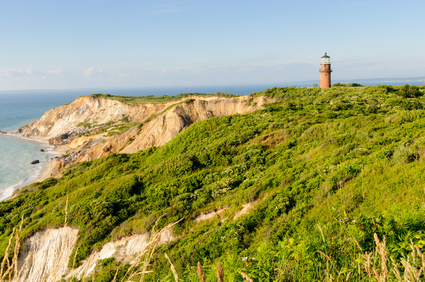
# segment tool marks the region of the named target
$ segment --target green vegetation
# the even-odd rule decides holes
[[[170,265],[164,254],[168,254],[182,281],[198,281],[197,261],[201,262],[206,281],[216,281],[217,262],[223,266],[226,281],[243,281],[242,272],[255,281],[332,281],[396,280],[404,275],[419,280],[425,278],[419,270],[425,262],[422,254],[425,250],[424,184],[425,178],[425,87],[379,85],[374,87],[337,87],[329,89],[309,88],[272,88],[251,96],[271,96],[277,101],[251,114],[214,118],[193,124],[162,147],[148,149],[131,155],[113,154],[95,161],[81,163],[72,167],[59,179],[47,179],[13,199],[0,203],[0,254],[4,254],[14,227],[19,225],[24,215],[21,237],[26,237],[43,228],[63,225],[67,207],[67,223],[80,229],[79,237],[71,258],[76,258],[76,267],[94,249],[100,249],[105,242],[127,235],[151,230],[157,221],[159,228],[180,220],[174,227],[175,241],[158,249],[148,268],[154,272],[145,275],[146,281],[173,280]],[[128,265],[121,266],[112,259],[102,261],[96,274],[100,281],[109,281],[113,274],[124,278]],[[194,221],[199,214],[222,209],[221,213],[209,220]],[[234,218],[246,203],[253,203],[250,212]]]
[[[89,129],[94,125],[90,123],[87,121],[83,121],[85,122],[81,122],[77,124],[77,126],[82,127],[84,127]]]
[[[100,129],[99,132],[100,133],[107,131],[108,132],[107,136],[110,136],[120,134],[127,130],[136,125],[136,123],[129,123],[127,124],[121,124],[114,127],[112,127],[107,130],[104,128]]]
[[[336,83],[331,86],[333,87],[337,86],[348,87],[358,87],[362,86],[361,84],[357,83],[350,83],[344,84],[340,83]]]
[[[189,97],[197,96],[202,97],[214,96],[215,97],[225,97],[229,98],[232,97],[236,97],[235,95],[224,93],[218,92],[214,94],[196,93],[182,93],[178,95],[172,96],[165,95],[159,96],[150,95],[146,96],[119,96],[115,95],[98,93],[89,95],[87,96],[92,97],[100,97],[119,101],[120,102],[130,104],[156,103],[160,103],[176,101]]]
[[[88,131],[79,134],[78,136],[87,136],[99,134],[105,132],[109,133],[106,135],[108,136],[120,134],[129,129],[137,124],[138,123],[132,123],[129,118],[128,116],[124,115],[123,114],[121,119],[117,121],[112,120],[102,124],[92,123],[87,122],[87,121],[76,124],[78,125],[76,126],[83,127]]]
[[[162,111],[158,113],[151,116],[143,122],[140,126],[144,123],[148,122],[159,116],[178,105],[186,103],[191,103],[196,99],[187,99],[182,101],[181,101],[177,103],[171,105],[166,108]]]

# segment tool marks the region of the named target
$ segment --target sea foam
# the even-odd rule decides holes
[[[58,155],[47,143],[39,141],[26,139],[12,134],[0,134],[0,201],[4,200],[10,197],[16,189],[23,187],[35,181],[41,174],[44,168],[44,164],[53,158]],[[35,160],[41,161],[35,165],[30,163]]]

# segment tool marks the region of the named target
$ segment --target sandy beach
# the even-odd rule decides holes
[[[52,158],[49,162],[43,163],[43,168],[37,179],[33,182],[39,182],[43,181],[48,178],[57,176],[54,174],[54,170],[58,163],[58,161],[57,157],[59,157],[66,153],[69,149],[67,145],[59,145],[53,146],[49,145],[49,149],[47,152],[48,154],[52,154]]]
[[[37,168],[35,172],[31,175],[24,179],[20,182],[6,188],[4,188],[2,196],[0,199],[2,201],[13,198],[13,196],[17,190],[29,185],[35,182],[40,182],[50,177],[55,177],[54,172],[58,162],[57,157],[60,157],[68,148],[65,146],[55,146],[50,145],[45,141],[40,140],[36,139],[25,138],[15,134],[8,133],[4,135],[11,136],[11,137],[29,140],[39,143],[45,144],[47,146],[43,149],[44,154],[46,154],[47,161],[42,161],[38,164],[34,164]]]
[[[53,159],[43,164],[43,169],[38,177],[34,182],[41,182],[48,178],[53,177],[53,171],[56,165],[57,161],[56,159]]]
[[[53,172],[57,162],[58,162],[54,157],[53,159],[45,163],[41,163],[42,168],[41,168],[40,172],[15,185],[12,186],[5,189],[7,195],[4,199],[0,199],[0,201],[5,201],[14,197],[15,192],[20,189],[33,183],[37,182],[41,182],[50,177],[54,177]]]

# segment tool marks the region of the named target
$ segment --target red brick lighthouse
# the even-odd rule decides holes
[[[330,88],[331,86],[331,72],[332,72],[331,68],[330,57],[329,57],[326,52],[325,55],[321,57],[321,63],[319,73],[320,71],[320,88]]]

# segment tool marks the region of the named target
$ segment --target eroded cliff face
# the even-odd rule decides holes
[[[246,96],[232,98],[212,97],[194,97],[166,103],[150,103],[134,105],[122,103],[116,100],[98,97],[81,97],[69,104],[48,111],[38,120],[20,129],[17,133],[25,137],[47,140],[54,145],[62,145],[60,150],[67,156],[58,160],[51,176],[58,176],[68,165],[82,161],[88,161],[100,158],[112,153],[133,153],[150,147],[163,145],[183,130],[193,123],[213,117],[220,117],[235,114],[245,114],[262,108],[264,104],[271,101],[261,96],[254,98]],[[129,127],[113,135],[107,134],[123,125]],[[80,136],[83,132],[87,136]]]
[[[261,108],[267,100],[260,98],[255,99],[249,106],[248,97],[228,98],[197,99],[186,103],[179,104],[164,112],[148,122],[144,123],[142,127],[136,126],[121,134],[113,136],[95,146],[86,149],[75,161],[84,161],[93,160],[104,156],[110,153],[132,153],[152,147],[162,146],[183,130],[193,123],[213,117],[217,116],[219,117],[234,114],[243,114],[251,112]],[[92,140],[98,140],[99,136],[95,136]],[[74,143],[78,142],[77,138]]]
[[[25,240],[23,244],[23,251],[19,254],[18,261],[18,275],[13,275],[12,281],[26,282],[27,281],[59,281],[73,277],[80,279],[86,279],[90,277],[101,259],[114,258],[121,263],[127,263],[137,266],[140,262],[144,254],[162,244],[170,242],[174,240],[172,233],[172,223],[159,232],[153,234],[151,233],[136,234],[131,236],[124,237],[119,240],[110,242],[104,245],[100,251],[95,251],[86,259],[82,263],[78,268],[72,269],[68,268],[68,262],[73,249],[77,241],[78,235],[78,229],[69,227],[63,227],[55,229],[49,229],[38,232]]]
[[[125,104],[114,100],[96,97],[82,97],[67,105],[48,111],[38,120],[20,129],[18,133],[25,137],[47,140],[54,144],[66,155],[57,161],[53,176],[59,175],[67,165],[80,161],[93,160],[114,152],[133,153],[154,146],[162,146],[177,134],[195,122],[217,116],[219,117],[234,114],[245,114],[262,108],[263,104],[271,101],[261,97],[253,98],[245,96],[234,98],[206,97],[191,97],[185,100],[165,103],[134,105]],[[174,241],[171,225],[157,234],[147,233],[133,235],[105,244],[100,251],[92,253],[78,268],[68,269],[68,263],[78,238],[78,229],[69,227],[50,229],[38,232],[25,240],[18,258],[18,268],[14,273],[12,281],[58,281],[75,277],[79,279],[89,278],[93,273],[100,260],[113,257],[120,262],[138,265],[145,252],[161,244]],[[198,217],[196,221],[208,220],[225,209],[226,208]],[[123,125],[127,125],[126,129],[118,132],[117,134],[108,136],[108,132],[113,131]],[[86,135],[80,136],[81,132]]]
[[[78,229],[67,227],[56,229],[49,229],[42,231],[36,233],[24,241],[24,247],[18,258],[18,277],[14,276],[13,281],[25,282],[26,281],[60,281],[63,274],[68,273],[68,261],[77,240],[78,233]]]
[[[16,271],[12,264],[11,281],[21,282],[32,281],[62,281],[62,278],[69,282],[71,278],[76,278],[84,281],[92,277],[95,271],[98,270],[101,260],[113,258],[122,265],[127,263],[131,265],[132,271],[127,272],[127,277],[128,281],[133,281],[134,276],[140,273],[140,269],[149,264],[149,258],[160,246],[174,241],[178,239],[173,233],[174,227],[178,222],[174,222],[166,226],[159,230],[126,236],[120,238],[109,242],[103,245],[99,251],[92,251],[89,257],[83,260],[80,266],[73,268],[68,267],[69,261],[73,261],[71,254],[76,245],[79,233],[78,228],[66,226],[58,228],[50,228],[37,232],[24,240],[18,258]],[[197,223],[210,220],[221,214],[230,207],[226,206],[199,215],[193,220]],[[236,211],[233,220],[249,212],[259,201],[244,204],[240,210]],[[221,221],[232,220],[232,218],[225,217]]]
[[[154,114],[162,111],[173,103],[151,103],[135,105],[122,103],[116,100],[100,97],[85,96],[77,98],[74,102],[49,110],[39,119],[19,129],[17,133],[28,138],[35,138],[43,140],[48,140],[66,134],[71,135],[77,133],[82,133],[88,131],[85,125],[98,126],[113,122],[118,122],[126,117],[131,122],[142,122]]]

